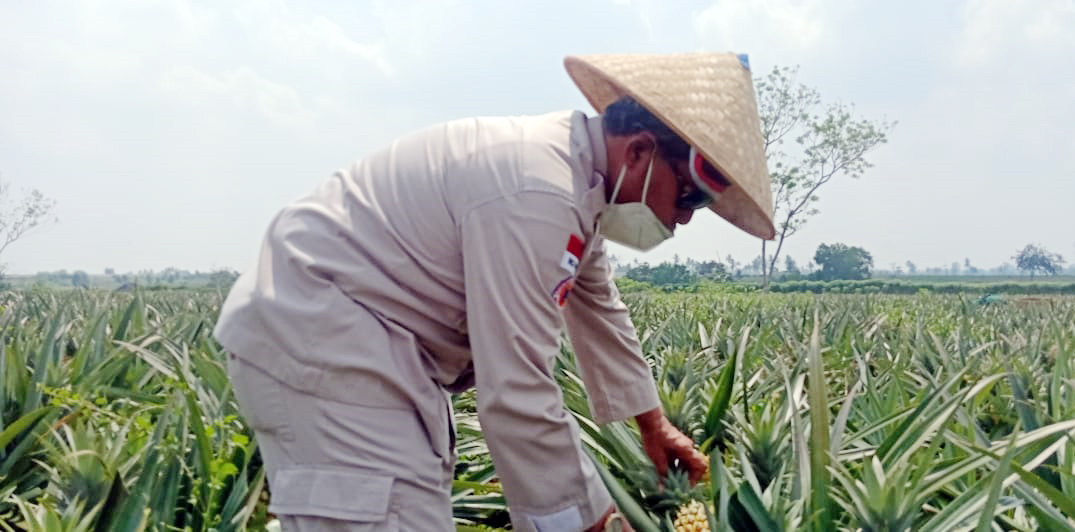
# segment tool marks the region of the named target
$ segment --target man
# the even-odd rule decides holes
[[[284,209],[270,225],[256,268],[240,276],[223,307],[214,335],[229,352],[229,370],[240,406],[262,449],[272,491],[271,506],[286,530],[452,530],[450,494],[454,456],[449,393],[476,387],[479,420],[511,511],[513,528],[524,531],[598,530],[615,519],[613,502],[582,448],[576,423],[566,410],[552,370],[564,324],[574,350],[596,423],[635,418],[646,452],[662,474],[672,459],[682,462],[696,481],[705,471],[706,459],[662,414],[653,379],[627,311],[613,283],[604,248],[605,238],[639,249],[651,249],[705,205],[749,233],[765,238],[773,237],[771,201],[753,87],[745,57],[726,54],[571,56],[564,61],[569,74],[602,116],[570,112],[531,117],[470,119],[442,124],[408,136],[332,176],[309,195]]]

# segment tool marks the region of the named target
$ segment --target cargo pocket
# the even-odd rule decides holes
[[[287,420],[287,412],[283,384],[269,376],[259,369],[230,353],[227,362],[228,371],[239,406],[240,412],[249,427],[258,432],[272,435],[280,440],[291,441],[294,437]]]
[[[272,490],[269,511],[283,516],[325,518],[370,526],[361,528],[354,527],[350,529],[393,532],[398,530],[398,516],[395,511],[390,511],[391,491],[394,480],[392,476],[346,469],[331,469],[323,468],[293,468],[280,470],[272,480]]]
[[[450,394],[438,387],[433,394],[441,404],[431,408],[419,409],[419,417],[433,452],[445,465],[450,467],[455,462],[455,451],[456,435]]]

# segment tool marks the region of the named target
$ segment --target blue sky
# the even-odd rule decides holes
[[[818,89],[826,100],[852,103],[861,117],[899,121],[886,144],[869,155],[874,167],[858,180],[838,178],[821,190],[820,213],[785,244],[785,251],[804,264],[820,243],[844,242],[869,249],[880,269],[912,260],[921,268],[966,260],[979,267],[998,266],[1031,241],[1075,260],[1075,35],[1075,0],[994,0],[879,2],[823,0],[737,0],[669,2],[625,0],[515,2],[466,0],[356,1],[49,0],[0,3],[0,175],[14,190],[36,188],[57,201],[58,222],[28,235],[0,257],[10,273],[45,271],[249,268],[268,220],[280,207],[309,190],[330,173],[404,133],[438,121],[474,115],[530,114],[572,108],[591,111],[562,69],[563,55],[614,52],[736,51],[749,53],[756,76],[778,66],[799,66],[799,80]],[[656,262],[677,256],[704,260],[731,255],[749,263],[761,243],[705,212],[674,238],[645,255],[612,246],[618,257]]]

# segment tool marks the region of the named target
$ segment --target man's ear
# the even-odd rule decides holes
[[[657,146],[655,135],[648,131],[643,131],[631,135],[626,143],[626,157],[625,162],[630,169],[640,164],[647,165],[652,157],[654,157]]]

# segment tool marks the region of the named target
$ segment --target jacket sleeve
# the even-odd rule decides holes
[[[612,270],[608,262],[603,242],[597,241],[579,269],[579,275],[570,299],[564,309],[564,318],[569,336],[587,393],[592,417],[599,424],[622,420],[656,408],[660,403],[651,369],[642,354],[640,342],[629,314],[612,279]]]
[[[558,286],[574,277],[560,264],[571,234],[580,234],[580,216],[569,198],[552,192],[524,192],[493,200],[471,209],[459,219],[462,243],[468,327],[475,373],[479,421],[509,505],[514,529],[530,531],[577,531],[595,523],[613,502],[580,442],[578,425],[565,407],[553,370],[559,346],[562,323],[556,298]]]

